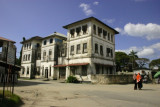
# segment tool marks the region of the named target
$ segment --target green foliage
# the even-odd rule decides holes
[[[149,63],[149,59],[145,58],[138,58],[137,60],[136,58],[137,65],[138,63],[139,68],[144,68],[145,65]]]
[[[118,71],[122,71],[122,68],[126,67],[126,65],[127,67],[129,63],[129,59],[130,59],[128,55],[124,52],[117,52],[115,53],[116,59],[116,70]]]
[[[19,107],[22,103],[22,102],[19,96],[18,96],[14,94],[12,96],[11,92],[7,91],[5,91],[5,97],[3,101],[4,102],[0,101],[0,107]],[[0,91],[0,98],[2,98],[2,91]]]
[[[79,82],[76,77],[72,76],[69,76],[67,79],[67,83],[79,83]]]
[[[160,58],[158,59],[152,60],[149,65],[150,69],[151,68],[155,66],[159,67],[160,70]]]

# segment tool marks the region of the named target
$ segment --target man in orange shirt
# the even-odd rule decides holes
[[[137,81],[139,90],[141,90],[142,86],[142,82],[141,84],[142,81],[141,80],[142,78],[139,72],[137,75]]]

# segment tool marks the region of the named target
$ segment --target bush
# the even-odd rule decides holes
[[[72,76],[69,76],[67,79],[67,83],[79,83],[79,82],[76,77]]]

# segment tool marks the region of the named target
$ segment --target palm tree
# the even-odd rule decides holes
[[[136,54],[138,53],[132,50],[129,54],[130,58],[131,56],[132,62],[132,70],[135,66],[135,61],[137,57],[138,59],[138,56]]]

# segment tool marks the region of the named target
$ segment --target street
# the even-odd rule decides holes
[[[133,107],[137,106],[144,107],[160,107],[160,85],[156,84],[145,84],[142,86],[144,86],[142,90],[133,90],[133,84],[121,85],[115,84],[117,85],[110,85],[90,84],[79,84],[63,83],[59,81],[53,80],[49,81],[35,80],[24,80],[20,79],[18,84],[15,87],[15,94],[19,95],[22,99],[24,104],[23,103],[22,107]]]

